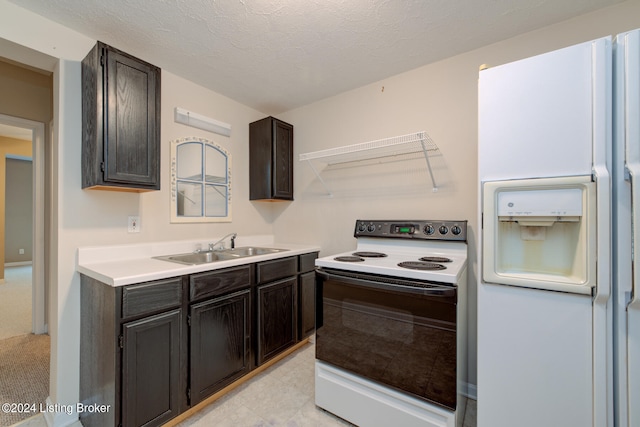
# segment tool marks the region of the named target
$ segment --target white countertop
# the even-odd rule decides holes
[[[236,247],[247,246],[253,246],[285,249],[285,251],[262,255],[251,256],[196,265],[187,265],[152,258],[158,256],[193,252],[200,247],[206,248],[209,243],[218,239],[211,239],[207,241],[184,241],[96,247],[84,247],[78,249],[77,272],[112,286],[120,286],[214,270],[246,264],[287,257],[319,251],[321,247],[309,245],[274,243],[272,236],[251,236],[243,238],[239,236],[236,240]]]

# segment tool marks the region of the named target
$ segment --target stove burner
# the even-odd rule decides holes
[[[339,257],[335,257],[334,260],[344,262],[361,262],[365,261],[364,259],[358,256],[337,256]]]
[[[387,254],[379,252],[363,251],[361,252],[356,252],[352,254],[352,255],[360,257],[369,258],[374,258],[387,257]]]
[[[422,261],[407,261],[396,264],[400,267],[417,270],[442,270],[447,268],[440,264]]]
[[[434,263],[444,263],[453,262],[450,258],[434,256],[428,256],[420,258],[420,261],[422,261]]]

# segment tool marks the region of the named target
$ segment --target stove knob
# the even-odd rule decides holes
[[[461,232],[462,231],[460,227],[456,225],[452,227],[451,230],[454,235],[459,235]]]
[[[433,235],[435,231],[435,228],[430,224],[429,224],[425,226],[423,232],[424,230],[424,234],[429,235]]]
[[[444,225],[443,225],[439,227],[439,231],[441,235],[446,235],[448,233],[449,229]]]
[[[374,232],[376,228],[374,224],[370,224],[367,228],[368,231],[370,232]]]
[[[359,232],[363,232],[367,229],[366,228],[365,224],[361,223],[363,224],[359,224],[358,229]]]

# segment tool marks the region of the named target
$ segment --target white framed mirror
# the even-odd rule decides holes
[[[214,142],[203,138],[189,137],[171,141],[171,223],[222,222],[231,222],[231,155],[227,150]]]

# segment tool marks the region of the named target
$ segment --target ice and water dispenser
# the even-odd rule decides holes
[[[589,177],[565,177],[557,178],[485,182],[483,186],[483,278],[484,282],[579,293],[591,293],[591,289],[595,284],[595,263],[588,261],[595,259],[595,185]]]

